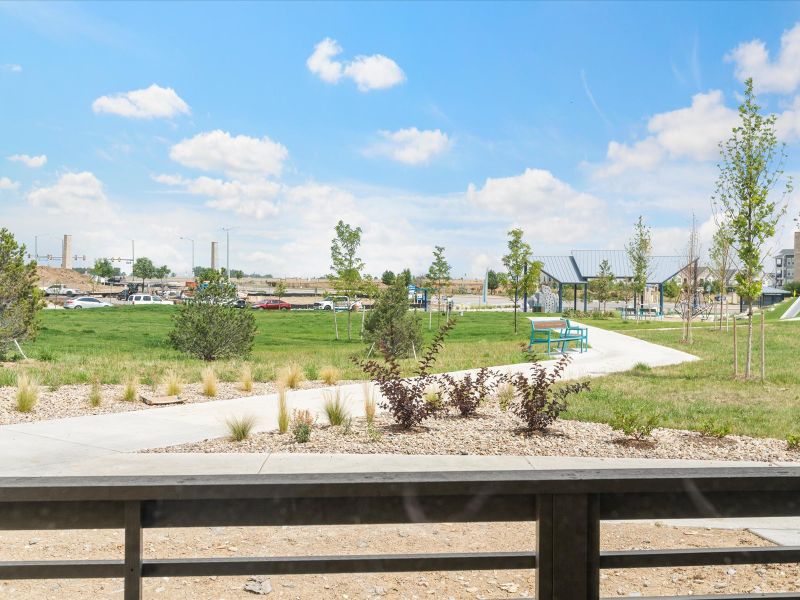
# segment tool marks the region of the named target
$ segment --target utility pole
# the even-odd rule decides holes
[[[181,236],[180,239],[192,242],[191,243],[191,273],[194,277],[195,265],[195,241],[196,240]]]

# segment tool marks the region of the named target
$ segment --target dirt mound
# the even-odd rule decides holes
[[[80,290],[88,290],[91,286],[91,276],[86,274],[82,274],[70,269],[64,269],[45,266],[37,266],[37,273],[41,286],[46,287],[56,284],[63,284],[69,287],[76,288]]]

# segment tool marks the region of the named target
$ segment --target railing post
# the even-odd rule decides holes
[[[125,568],[124,583],[124,600],[142,600],[142,537],[141,514],[141,503],[137,501],[126,501],[125,506],[125,527],[124,564]]]
[[[540,495],[537,500],[537,600],[597,600],[599,596],[599,517],[596,497],[584,494],[566,494],[562,495]]]

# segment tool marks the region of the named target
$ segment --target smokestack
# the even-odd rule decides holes
[[[211,242],[211,270],[218,270],[218,242],[214,241],[215,242]]]
[[[800,283],[800,231],[795,231],[794,236],[794,281]]]
[[[62,258],[61,269],[71,269],[73,264],[72,259],[72,236],[65,234],[63,238],[62,249]]]

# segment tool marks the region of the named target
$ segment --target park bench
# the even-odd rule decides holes
[[[569,319],[544,317],[527,317],[531,322],[531,329],[530,342],[528,347],[529,351],[537,344],[547,345],[547,354],[552,354],[555,347],[559,353],[565,353],[568,348],[570,342],[576,342],[580,353],[584,352],[588,347],[588,328],[571,324]]]

